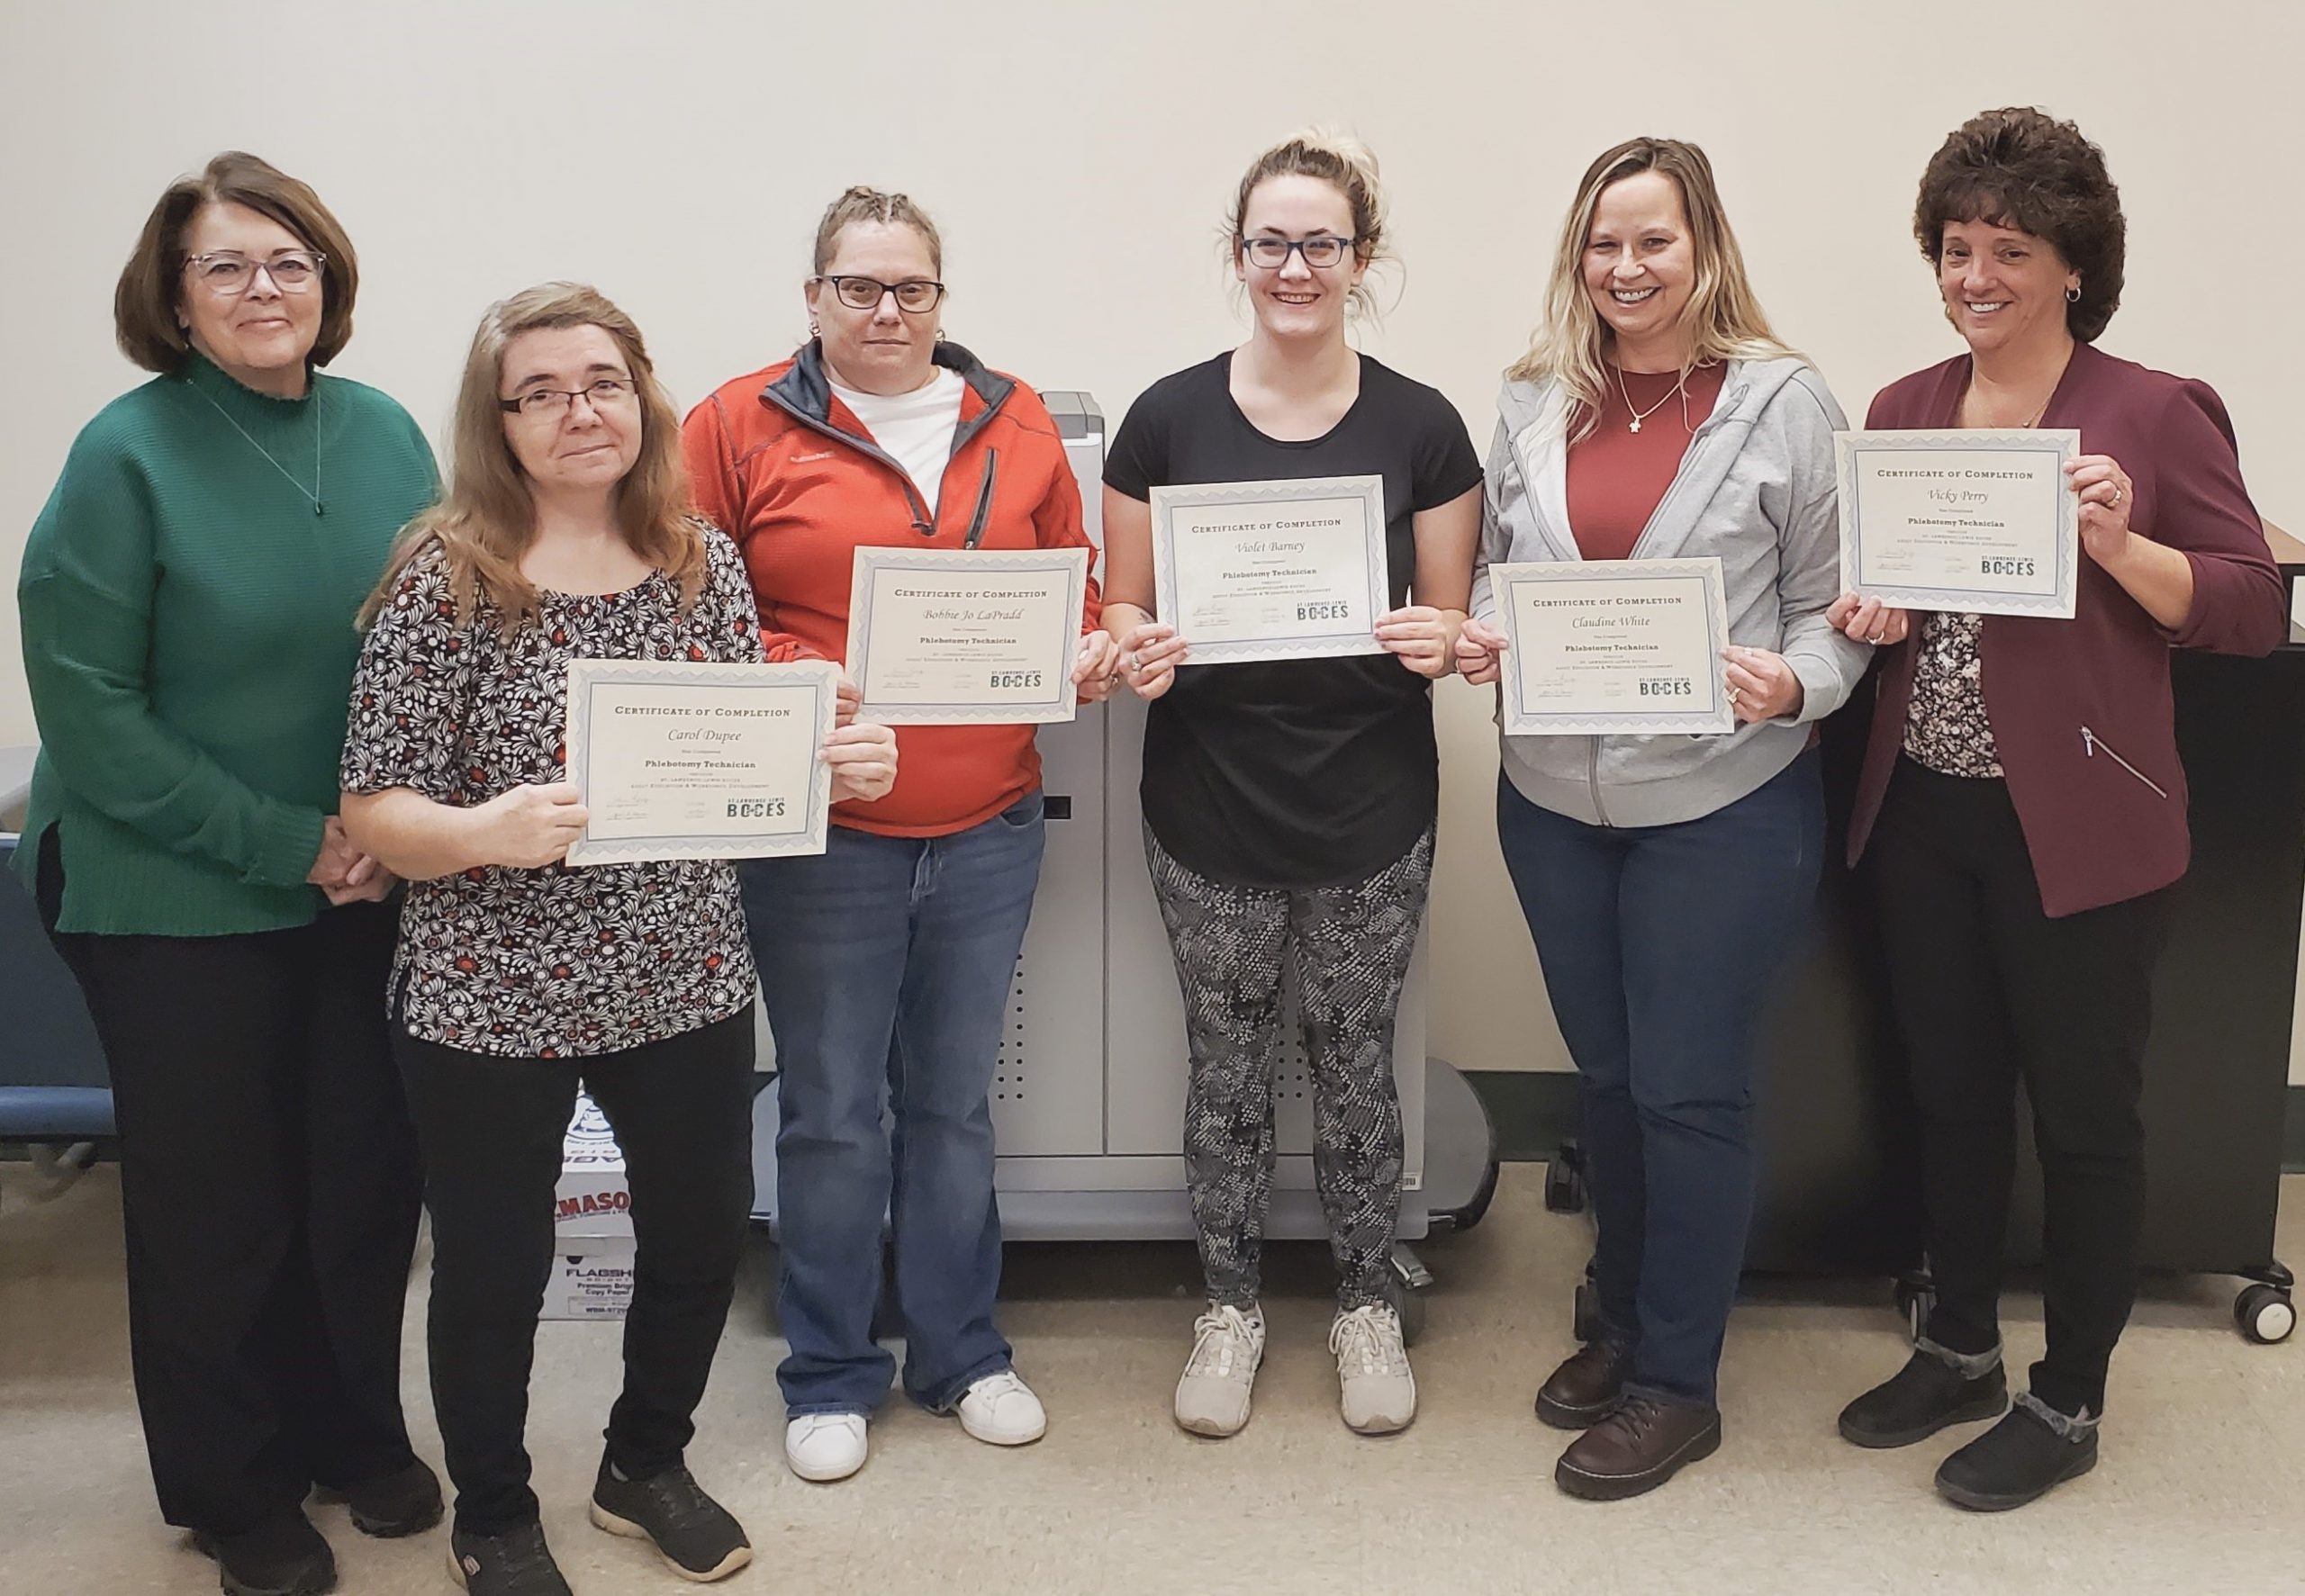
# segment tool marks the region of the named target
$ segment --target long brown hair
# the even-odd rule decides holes
[[[1707,156],[1693,142],[1639,137],[1603,153],[1586,170],[1562,228],[1545,297],[1544,318],[1527,353],[1505,374],[1514,380],[1537,382],[1552,377],[1577,406],[1582,429],[1590,430],[1604,394],[1604,355],[1609,333],[1583,283],[1582,259],[1602,194],[1610,185],[1650,169],[1675,181],[1689,227],[1695,266],[1694,289],[1683,312],[1693,363],[1785,356],[1795,354],[1777,338],[1752,290],[1737,239],[1730,225]]]
[[[690,482],[682,458],[678,415],[658,381],[637,326],[622,311],[589,285],[554,281],[534,286],[490,307],[471,344],[456,405],[448,484],[439,501],[417,518],[400,536],[381,582],[359,614],[363,629],[372,623],[413,560],[436,543],[445,556],[458,625],[468,625],[484,600],[500,609],[508,634],[538,613],[538,591],[520,573],[520,562],[535,537],[535,511],[528,481],[506,438],[500,393],[503,356],[513,338],[532,330],[597,326],[616,342],[635,382],[643,420],[639,456],[616,490],[619,526],[633,551],[679,585],[683,609],[695,601],[706,581],[709,555],[692,510]]]

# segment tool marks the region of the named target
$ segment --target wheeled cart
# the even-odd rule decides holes
[[[1125,690],[1040,734],[1047,821],[1044,861],[994,1082],[997,1177],[1005,1236],[1015,1240],[1185,1240],[1193,1238],[1180,1146],[1188,1061],[1180,997],[1143,856],[1137,796],[1145,708]],[[1494,1134],[1485,1109],[1458,1071],[1425,1056],[1426,951],[1420,941],[1396,1026],[1395,1063],[1405,1127],[1404,1200],[1394,1260],[1406,1329],[1413,1334],[1423,1314],[1416,1290],[1432,1279],[1410,1247],[1431,1234],[1478,1222],[1497,1174]],[[1291,1004],[1274,1068],[1277,1159],[1266,1235],[1279,1240],[1326,1236],[1312,1179],[1310,1088]],[[1104,417],[1087,393],[1043,394],[1060,427],[1082,493],[1089,534],[1100,548]],[[776,1103],[772,1087],[755,1104],[755,1219],[774,1228]]]
[[[2294,630],[2287,645],[2262,661],[2178,651],[2172,659],[2178,740],[2191,789],[2192,869],[2176,890],[2168,948],[2156,974],[2144,1104],[2147,1187],[2142,1259],[2147,1270],[2243,1278],[2233,1315],[2244,1336],[2265,1343],[2285,1340],[2296,1325],[2292,1275],[2273,1255],[2305,870],[2305,634]],[[1933,1301],[1921,1247],[1917,1155],[1903,1062],[1887,1016],[1884,969],[1865,884],[1838,863],[1872,707],[1868,691],[1826,725],[1824,741],[1830,838],[1818,916],[1765,1031],[1759,1087],[1759,1195],[1746,1266],[1758,1273],[1892,1275],[1899,1307],[1917,1330]],[[2020,1265],[2040,1258],[2040,1171],[2021,1129],[2010,1258]],[[1577,1149],[1568,1147],[1547,1189],[1550,1206],[1583,1206]],[[2305,546],[2267,528],[2292,592],[2305,570]],[[1579,1334],[1591,1329],[1592,1293],[1577,1293]]]

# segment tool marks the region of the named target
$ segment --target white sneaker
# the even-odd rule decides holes
[[[793,1473],[804,1480],[825,1483],[844,1479],[856,1473],[867,1460],[867,1423],[863,1414],[853,1412],[827,1412],[803,1415],[789,1420],[785,1436],[785,1456]]]
[[[1386,1434],[1406,1429],[1415,1416],[1415,1385],[1406,1357],[1399,1316],[1390,1305],[1367,1305],[1335,1316],[1328,1342],[1337,1359],[1342,1418],[1350,1428],[1361,1434]]]
[[[1041,1439],[1047,1428],[1046,1413],[1041,1401],[1011,1368],[979,1378],[968,1387],[955,1410],[965,1432],[987,1444],[1008,1447],[1021,1446]]]
[[[1177,1423],[1189,1433],[1224,1438],[1240,1432],[1250,1418],[1252,1386],[1265,1345],[1265,1324],[1259,1309],[1243,1310],[1234,1304],[1214,1304],[1195,1321],[1195,1345],[1174,1393],[1174,1413]]]

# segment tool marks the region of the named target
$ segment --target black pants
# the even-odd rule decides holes
[[[634,1297],[624,1326],[624,1387],[607,1424],[608,1457],[627,1477],[644,1478],[681,1464],[728,1313],[752,1202],[751,1136],[755,1016],[750,1005],[734,1017],[654,1043],[583,1059],[550,1060],[477,1054],[394,1035],[418,1129],[434,1245],[428,1335],[434,1402],[461,1530],[491,1536],[537,1519],[524,1434],[537,1320],[555,1253],[554,1194],[580,1079],[610,1123],[626,1162],[636,1242]]]
[[[1921,1112],[1926,1245],[1939,1294],[1927,1333],[1951,1350],[1973,1355],[1994,1347],[2015,1155],[2015,1086],[2024,1082],[2044,1183],[2047,1357],[2030,1371],[2034,1394],[2065,1413],[2102,1412],[2107,1366],[2134,1302],[2144,1191],[2141,1095],[2153,970],[2167,938],[2167,890],[2058,919],[2047,917],[2014,808],[2002,781],[1947,777],[1903,759],[1889,790],[1874,843],[1894,1005]]]
[[[417,1227],[419,1179],[408,1114],[391,1055],[384,998],[397,924],[393,907],[366,904],[327,910],[309,927],[203,938],[68,934],[54,939],[80,982],[110,1069],[120,1140],[131,1362],[151,1466],[162,1515],[173,1525],[229,1535],[298,1508],[312,1484],[339,1486],[399,1469],[411,1459],[399,1389],[403,1302]],[[41,897],[51,924],[59,893],[52,839],[44,855]]]

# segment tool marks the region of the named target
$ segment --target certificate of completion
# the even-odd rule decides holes
[[[1503,728],[1506,735],[1724,733],[1736,729],[1721,653],[1729,642],[1722,564],[1717,557],[1694,559],[1513,564],[1488,568],[1503,628],[1511,642],[1502,664]]]
[[[832,772],[817,756],[835,724],[839,668],[826,661],[764,665],[576,659],[569,664],[565,739],[566,770],[590,812],[586,832],[565,856],[570,866],[674,859],[724,859],[820,853],[826,849]]]
[[[1076,689],[1071,673],[1081,635],[1089,549],[988,550],[859,547],[854,557],[846,663],[861,691],[863,717],[887,725],[1035,724],[1070,721],[1076,713]]]
[[[1384,651],[1372,631],[1377,618],[1390,608],[1382,478],[1374,476],[1155,487],[1151,493],[1157,611],[1189,645],[1189,664],[1378,654]]]
[[[1911,609],[2067,618],[2074,615],[2079,554],[2078,504],[2063,470],[2081,448],[2078,430],[1944,429],[1894,432],[1840,432],[1836,439],[1843,590]]]

